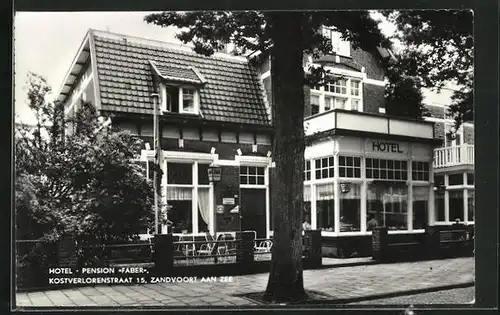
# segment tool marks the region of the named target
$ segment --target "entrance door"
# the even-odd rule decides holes
[[[242,188],[240,192],[241,196],[240,202],[242,219],[241,224],[242,231],[249,230],[254,230],[257,234],[257,238],[266,238],[266,189],[256,189]]]

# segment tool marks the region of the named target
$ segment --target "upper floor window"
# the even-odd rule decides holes
[[[199,95],[198,90],[192,87],[180,86],[171,86],[163,84],[161,86],[161,104],[162,110],[175,113],[186,113],[197,114],[199,110]]]
[[[362,111],[362,84],[361,80],[353,78],[337,78],[337,79],[320,87],[321,86],[314,86],[311,90],[311,115],[323,112],[337,108],[349,110]]]
[[[346,41],[341,38],[341,33],[329,28],[325,27],[323,29],[323,35],[331,41],[332,48],[332,52],[334,52],[339,55],[346,56],[350,56],[350,42]]]

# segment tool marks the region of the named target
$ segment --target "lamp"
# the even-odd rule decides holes
[[[214,183],[220,182],[221,178],[221,168],[220,166],[210,165],[207,170],[209,182],[213,182]]]
[[[349,193],[351,188],[351,184],[349,183],[340,183],[340,189],[341,193],[345,193],[343,194]]]

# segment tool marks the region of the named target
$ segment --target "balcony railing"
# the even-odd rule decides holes
[[[457,146],[438,148],[434,150],[434,168],[440,168],[461,165],[474,165],[474,145],[466,144],[462,144],[464,145]]]

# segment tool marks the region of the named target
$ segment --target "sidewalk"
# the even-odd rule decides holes
[[[16,302],[18,307],[79,307],[83,306],[106,307],[136,307],[159,306],[166,307],[189,306],[247,306],[258,305],[257,303],[237,295],[265,290],[268,278],[268,273],[233,277],[231,282],[202,283],[198,280],[194,283],[160,283],[156,284],[100,286],[48,291],[16,293]],[[404,295],[409,292],[422,292],[447,287],[456,287],[472,285],[474,278],[474,257],[441,260],[385,264],[354,265],[350,267],[304,270],[304,289],[317,291],[329,297],[330,302],[372,300],[377,296]]]

